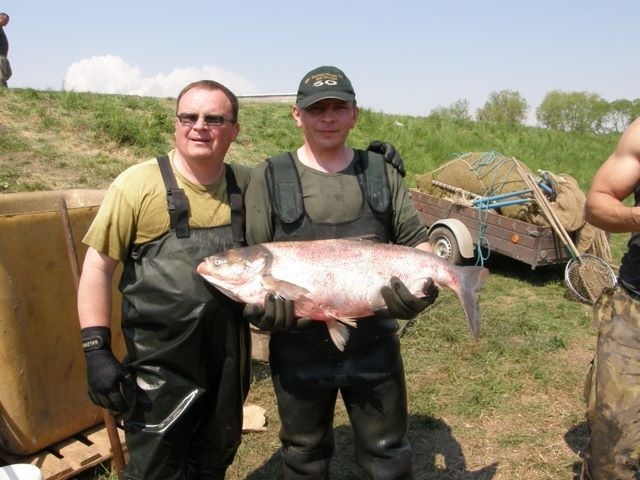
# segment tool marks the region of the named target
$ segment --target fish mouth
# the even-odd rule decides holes
[[[241,285],[240,283],[222,282],[217,278],[213,276],[203,273],[198,272],[203,278],[207,282],[214,286],[223,293],[229,297],[237,300],[238,298],[237,294],[234,293],[233,289]]]
[[[216,287],[223,293],[231,298],[237,299],[238,301],[239,297],[233,293],[233,291],[221,286]]]

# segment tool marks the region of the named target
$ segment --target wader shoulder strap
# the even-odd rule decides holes
[[[168,210],[170,218],[170,228],[175,230],[178,238],[185,238],[190,236],[189,223],[189,205],[184,190],[178,187],[176,179],[171,167],[169,157],[165,155],[157,158],[158,163],[167,192],[167,198]]]
[[[389,181],[386,172],[385,162],[382,156],[374,153],[361,150],[357,150],[358,160],[356,170],[361,186],[365,186],[366,196],[370,206],[376,213],[383,213],[387,211],[391,204],[391,198]],[[361,180],[362,171],[366,180],[366,184]]]
[[[304,207],[301,182],[292,156],[289,152],[267,159],[268,166],[265,170],[266,183],[273,210],[280,220],[284,223],[292,223],[299,219],[304,213]]]
[[[246,245],[244,233],[244,221],[243,198],[242,192],[237,183],[235,175],[232,168],[229,164],[225,164],[225,174],[231,212],[231,225],[234,245],[239,247]]]

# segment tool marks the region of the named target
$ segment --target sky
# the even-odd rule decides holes
[[[437,0],[352,0],[318,2],[279,0],[177,2],[140,0],[97,2],[73,0],[0,0],[0,9],[11,16],[5,31],[10,42],[9,58],[14,72],[8,87],[128,94],[175,98],[183,86],[192,81],[207,78],[218,80],[240,95],[295,93],[303,74],[320,65],[336,65],[352,80],[360,107],[391,114],[422,116],[466,99],[471,115],[484,105],[492,92],[517,91],[530,105],[530,120],[547,93],[556,91],[596,93],[608,101],[640,98],[640,63],[638,59],[640,2],[636,0]]]

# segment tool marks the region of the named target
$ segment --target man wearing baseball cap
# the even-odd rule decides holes
[[[331,98],[351,102],[355,105],[355,93],[351,82],[341,70],[335,67],[329,66],[324,67],[319,67],[307,73],[300,83],[296,100],[297,106],[301,109],[305,109],[314,103],[326,99]]]
[[[395,277],[380,291],[387,306],[374,315],[358,322],[358,327],[350,329],[349,339],[341,350],[332,340],[325,323],[294,318],[294,301],[268,294],[263,305],[246,305],[245,316],[262,330],[271,330],[269,360],[281,423],[280,433],[284,479],[328,479],[330,461],[334,451],[333,420],[338,392],[344,401],[353,430],[356,462],[374,479],[406,479],[412,477],[412,450],[407,438],[408,414],[405,381],[396,320],[413,318],[430,305],[439,292],[430,279],[423,287],[424,296],[416,297]],[[320,66],[303,75],[292,111],[293,118],[304,137],[303,145],[297,149],[268,159],[253,170],[245,198],[248,243],[355,237],[375,241],[396,243],[431,251],[426,229],[420,220],[399,170],[379,153],[349,147],[346,142],[359,117],[354,88],[345,73],[334,66]]]

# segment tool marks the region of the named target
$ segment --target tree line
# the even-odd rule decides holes
[[[601,134],[615,132],[621,133],[635,118],[640,117],[640,98],[633,100],[620,99],[609,102],[597,94],[586,92],[567,92],[555,90],[548,93],[534,113],[539,126],[560,131]],[[528,117],[530,106],[518,91],[502,90],[490,94],[484,105],[476,111],[475,120],[479,121],[509,124],[524,124]],[[469,111],[469,102],[465,99],[461,99],[446,107],[439,107],[432,110],[427,117],[444,119],[472,121],[474,118]]]

